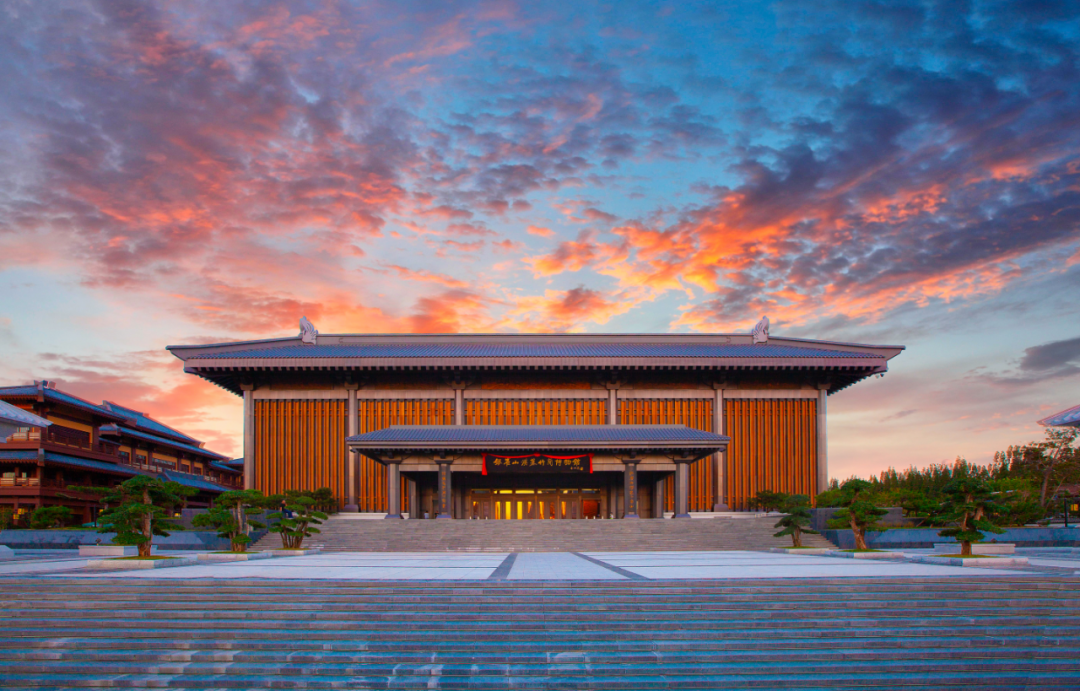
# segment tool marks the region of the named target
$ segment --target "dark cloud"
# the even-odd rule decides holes
[[[1067,370],[1071,373],[1079,371],[1076,365],[1080,365],[1080,337],[1052,342],[1026,349],[1024,355],[1020,361],[1020,369],[1028,372],[1039,373]]]

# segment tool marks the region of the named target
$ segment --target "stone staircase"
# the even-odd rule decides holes
[[[609,689],[613,691],[656,689],[1080,689],[1080,578],[1027,578],[1004,574],[993,578],[841,579],[749,581],[565,582],[433,581],[411,583],[326,581],[98,579],[4,579],[0,618],[0,688],[63,689],[89,688],[266,689]]]
[[[305,541],[305,546],[322,547],[324,551],[431,552],[460,551],[493,552],[692,551],[727,550],[751,550],[791,545],[790,537],[774,538],[776,516],[676,520],[565,520],[561,521],[393,520],[356,519],[345,515],[334,515],[320,527],[321,532]],[[255,550],[280,548],[280,535],[268,534],[255,544]],[[806,534],[803,541],[804,546],[833,547],[822,536]]]

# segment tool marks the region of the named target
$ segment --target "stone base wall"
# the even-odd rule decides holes
[[[1018,547],[1053,547],[1080,546],[1080,527],[1060,528],[1046,528],[1025,527],[1007,529],[1003,534],[986,534],[986,542],[1013,543]],[[933,548],[935,544],[955,542],[955,539],[942,537],[937,534],[940,528],[902,528],[867,534],[867,546],[874,549]],[[822,533],[828,540],[842,549],[851,549],[855,547],[854,535],[851,530],[826,530]]]
[[[79,545],[110,544],[115,533],[100,533],[90,530],[0,530],[0,545],[5,545],[13,549],[78,549]],[[229,540],[219,537],[214,531],[176,531],[167,537],[155,536],[153,544],[162,550],[226,550],[230,548]],[[251,536],[253,543],[263,536],[266,531],[254,531]]]

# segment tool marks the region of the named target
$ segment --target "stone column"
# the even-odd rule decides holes
[[[664,516],[665,490],[665,479],[661,478],[654,483],[653,492],[653,518],[658,518],[662,519]]]
[[[455,396],[454,401],[454,425],[464,425],[465,416],[464,403],[464,388],[455,388],[454,391]]]
[[[637,466],[641,459],[635,458],[623,459],[624,469],[624,519],[639,519],[639,505],[638,489]]]
[[[437,496],[438,500],[437,519],[452,519],[452,492],[451,477],[452,473],[451,468],[453,461],[449,459],[434,459],[439,466]]]
[[[400,469],[401,459],[391,460],[384,460],[383,461],[386,467],[388,508],[387,519],[402,519],[400,506],[401,502]]]
[[[344,512],[358,512],[357,492],[359,457],[359,453],[347,453],[346,458],[346,504],[344,508]],[[358,432],[358,410],[357,393],[358,385],[354,383],[347,383],[345,387],[348,393],[347,416],[347,436],[355,436]]]
[[[675,459],[676,468],[675,481],[675,513],[674,518],[678,519],[685,518],[690,518],[688,506],[689,484],[689,466],[694,460],[689,460]]]
[[[244,408],[244,430],[243,445],[244,467],[244,489],[254,489],[255,479],[254,457],[255,445],[253,384],[240,384],[243,392]],[[150,463],[150,455],[148,451],[147,462]]]
[[[817,403],[817,492],[819,493],[828,489],[829,476],[828,471],[827,420],[827,400],[829,384],[821,384],[819,388],[819,393]]]
[[[422,514],[420,510],[419,501],[419,496],[417,483],[414,479],[406,477],[405,480],[407,484],[407,489],[409,505],[409,509],[408,514],[410,518],[420,518]]]
[[[730,507],[726,504],[727,488],[726,465],[727,455],[726,451],[713,455],[716,481],[714,511],[728,511]],[[723,383],[717,383],[713,385],[715,390],[714,411],[714,430],[716,434],[726,435],[724,388]]]
[[[609,388],[608,405],[608,414],[607,416],[609,425],[614,425],[618,424],[617,406],[618,404],[618,388]]]

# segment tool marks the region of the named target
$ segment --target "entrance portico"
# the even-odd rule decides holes
[[[350,453],[361,454],[386,466],[387,497],[400,497],[402,476],[419,485],[420,505],[429,496],[432,512],[412,506],[413,517],[504,519],[641,518],[643,504],[647,505],[649,517],[663,517],[662,507],[655,499],[658,484],[674,478],[675,518],[688,518],[688,465],[700,459],[726,450],[729,437],[680,425],[468,425],[400,425],[350,437],[346,440]],[[393,501],[387,518],[401,518],[400,507]]]

